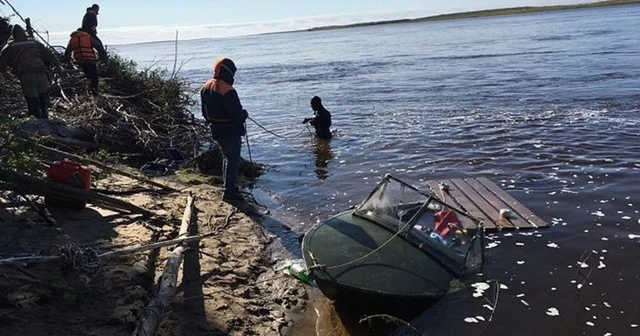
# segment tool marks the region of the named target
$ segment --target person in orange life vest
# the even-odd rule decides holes
[[[238,95],[233,86],[235,73],[237,69],[235,64],[230,58],[219,58],[214,62],[213,77],[204,84],[201,90],[201,101],[203,118],[210,124],[213,139],[217,142],[221,149],[224,156],[222,171],[223,170],[224,191],[223,200],[228,201],[241,201],[242,197],[240,196],[236,185],[239,166],[242,141],[241,137],[246,134],[245,121],[248,117],[247,111],[243,109]]]
[[[331,114],[322,104],[320,97],[314,96],[311,100],[311,108],[315,111],[315,116],[312,118],[306,118],[303,120],[303,124],[310,123],[315,129],[316,137],[327,140],[333,138],[330,130],[331,122]]]
[[[100,8],[98,4],[93,4],[92,6],[87,8],[84,16],[83,17],[81,28],[95,38],[98,43],[103,46],[102,41],[98,38],[97,33],[98,20],[97,17],[99,13]]]
[[[8,75],[5,71],[8,66],[10,66],[15,76],[19,79],[22,90],[27,103],[29,114],[37,118],[44,119],[48,119],[48,113],[47,113],[49,101],[50,77],[49,72],[51,68],[60,68],[59,62],[51,50],[40,43],[29,37],[21,26],[16,24],[12,26],[11,37],[6,44],[0,53],[0,73],[3,73],[7,79]]]
[[[72,33],[64,54],[65,61],[70,62],[72,53],[74,59],[81,67],[86,77],[91,82],[91,89],[94,96],[98,94],[98,80],[97,59],[95,49],[98,53],[100,59],[107,59],[107,54],[101,43],[97,42],[95,38],[88,33],[83,28],[79,28],[78,30]]]

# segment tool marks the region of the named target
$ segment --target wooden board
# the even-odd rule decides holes
[[[445,202],[464,210],[471,216],[486,223],[485,224],[485,228],[491,228],[495,229],[495,224],[491,221],[476,207],[466,207],[464,203],[466,199],[465,195],[460,192],[456,189],[451,187],[450,181],[446,180],[431,180],[433,181],[426,181],[429,186],[439,198]],[[458,217],[464,229],[471,230],[478,228],[476,222],[463,216]],[[443,195],[438,186],[440,182],[449,184],[449,191]]]
[[[523,217],[530,222],[533,227],[547,227],[550,225],[536,215],[530,210],[520,203],[514,198],[505,192],[487,178],[478,178],[478,181],[492,191],[499,197],[508,204],[515,210]]]
[[[428,180],[427,184],[436,196],[445,202],[460,208],[476,219],[482,222],[487,230],[505,229],[526,229],[550,226],[527,208],[487,178],[466,178],[464,179],[438,180]],[[476,223],[472,220],[460,216],[463,227],[467,229],[472,229],[476,227]],[[444,192],[440,188],[440,183],[447,183],[448,191]],[[501,210],[508,210],[509,216],[500,215]]]

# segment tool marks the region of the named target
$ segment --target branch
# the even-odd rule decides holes
[[[184,257],[184,253],[187,249],[187,244],[182,242],[171,252],[166,262],[162,276],[159,283],[159,289],[156,296],[150,301],[142,317],[133,333],[134,336],[151,336],[155,334],[162,318],[165,313],[168,306],[176,293],[178,273]],[[193,225],[197,225],[197,210],[194,204],[194,196],[190,194],[187,200],[187,204],[183,214],[182,223],[179,232],[179,237],[188,233],[188,229]]]

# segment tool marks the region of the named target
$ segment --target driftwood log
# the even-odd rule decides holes
[[[127,210],[133,213],[137,213],[149,216],[154,216],[152,212],[129,203],[118,199],[100,194],[90,190],[85,190],[49,180],[42,179],[23,174],[16,173],[8,170],[0,169],[0,180],[11,184],[17,187],[26,194],[33,194],[43,196],[47,195],[56,197],[71,198],[79,200],[85,200],[90,203],[97,205],[105,205]]]
[[[158,291],[155,297],[148,304],[142,317],[133,333],[134,336],[153,336],[156,332],[162,317],[171,301],[175,295],[177,290],[177,284],[178,272],[184,258],[184,254],[188,247],[186,243],[182,241],[169,255],[159,282]],[[179,237],[187,234],[191,225],[197,225],[197,211],[194,204],[195,200],[194,196],[190,194],[187,200],[187,204],[185,208],[179,233]]]

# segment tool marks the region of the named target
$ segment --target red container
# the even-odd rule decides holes
[[[47,177],[53,181],[89,191],[91,184],[91,170],[87,167],[75,162],[69,161],[56,161],[51,165],[47,171]],[[49,205],[80,210],[84,209],[86,206],[86,199],[79,199],[76,197],[67,197],[59,195],[53,195],[47,194],[45,197],[45,203]]]

